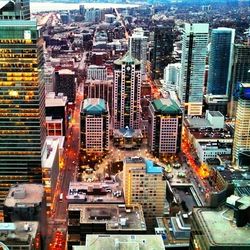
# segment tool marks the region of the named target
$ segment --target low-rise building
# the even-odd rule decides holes
[[[81,245],[85,242],[87,234],[97,233],[104,234],[102,233],[113,234],[144,234],[146,231],[146,226],[143,214],[142,208],[140,205],[130,206],[126,206],[123,204],[118,205],[116,204],[69,204],[68,211],[68,226],[67,237],[68,249],[72,249],[72,245]]]
[[[115,235],[106,235],[98,234],[100,235],[95,234],[91,235],[89,233],[86,237],[86,242],[84,246],[73,246],[72,250],[99,250],[103,249],[103,246],[110,250],[124,249],[137,250],[152,249],[163,250],[165,249],[162,238],[160,235],[126,235],[119,234]]]

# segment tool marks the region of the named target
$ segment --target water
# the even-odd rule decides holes
[[[120,8],[133,7],[137,7],[140,5],[136,4],[125,4],[105,3],[64,3],[44,2],[31,2],[30,5],[31,13],[35,13],[43,11],[70,10],[79,9],[79,4],[84,5],[86,9],[91,8],[97,8],[101,9],[108,8]]]

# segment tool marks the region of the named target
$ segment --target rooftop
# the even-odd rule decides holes
[[[19,221],[21,222],[9,223],[0,223],[0,242],[2,242],[9,246],[22,245],[30,245],[37,233],[38,227],[38,222],[34,221],[27,221],[29,222],[23,221]],[[1,249],[1,244],[0,247]]]
[[[159,98],[161,99],[157,99],[153,101],[152,100],[152,104],[156,111],[161,113],[164,114],[169,115],[173,114],[178,115],[176,114],[181,114],[181,110],[174,100],[173,100],[169,98]]]
[[[118,191],[122,191],[118,183],[93,182],[70,182],[67,198],[70,202],[78,203],[76,202],[78,201],[82,203],[99,203],[97,204],[104,203],[124,203],[124,199],[122,195],[119,197],[114,196],[113,193],[114,192]]]
[[[163,250],[165,249],[163,241],[161,236],[159,235],[120,235],[122,234],[116,235],[97,235],[91,234],[93,235],[87,235],[86,238],[86,245],[84,246],[75,246],[74,245],[73,250],[99,250],[103,249],[103,245],[107,249],[112,250],[116,250],[118,245],[120,250]]]
[[[33,204],[38,204],[42,201],[44,193],[44,190],[43,185],[39,184],[34,184],[29,183],[25,184],[18,184],[14,186],[11,187],[9,192],[4,202],[4,205],[8,207],[20,206],[33,206]]]
[[[67,103],[67,96],[65,96],[58,94],[56,97],[55,92],[49,92],[46,96],[45,102],[45,106],[48,107],[52,107],[65,106]]]
[[[137,231],[146,231],[146,226],[144,218],[143,211],[141,205],[137,205],[132,207],[127,207],[123,204],[117,205],[119,204],[69,204],[68,211],[80,211],[80,224],[106,224],[106,230],[130,231],[132,230]],[[69,224],[72,222],[69,218]]]
[[[224,117],[220,111],[209,111],[209,114],[214,117]]]
[[[149,160],[145,160],[146,166],[146,172],[149,174],[162,174],[163,170],[162,167],[159,166],[154,163],[153,161]]]
[[[107,110],[105,102],[105,100],[98,98],[89,98],[85,99],[82,105],[82,112],[83,112],[89,115],[100,114],[105,113]]]
[[[237,227],[234,222],[234,213],[233,209],[223,208],[223,210],[219,209],[201,208],[194,208],[194,212],[201,227],[205,233],[205,235],[213,245],[224,246],[226,245],[232,247],[239,246],[250,246],[250,227],[248,226],[241,227]]]
[[[130,53],[126,53],[123,57],[118,59],[113,62],[118,65],[127,64],[138,64],[136,65],[140,64],[140,61],[133,57]]]
[[[122,128],[120,129],[114,129],[113,131],[113,135],[116,139],[117,137],[120,138],[122,137],[127,138],[140,138],[144,137],[142,135],[142,133],[140,129],[123,128]]]

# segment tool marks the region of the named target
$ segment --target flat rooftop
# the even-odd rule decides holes
[[[21,206],[28,206],[26,207],[33,206],[34,204],[38,204],[43,201],[41,200],[43,199],[44,191],[43,185],[39,184],[34,184],[29,183],[25,184],[18,184],[14,186],[11,187],[9,192],[4,202],[4,206],[10,207]]]
[[[206,234],[205,235],[214,245],[223,246],[227,245],[231,247],[237,246],[241,246],[250,247],[250,227],[248,226],[241,227],[237,227],[234,222],[234,213],[233,209],[224,208],[223,210],[219,209],[201,208],[194,208],[194,212],[203,230]]]
[[[21,222],[9,223],[0,223],[0,242],[2,242],[8,245],[9,246],[22,245],[22,241],[24,245],[25,244],[29,243],[35,238],[38,228],[38,222],[36,221],[19,221]],[[29,230],[26,229],[29,228]]]
[[[102,203],[124,203],[124,199],[122,189],[123,188],[119,186],[119,183],[115,183],[95,182],[70,182],[68,193],[67,197],[66,197],[69,202],[75,202],[79,201],[82,203],[95,203],[95,202],[99,204]],[[113,193],[117,191],[121,191],[121,196],[119,197],[114,196]],[[112,191],[106,191],[108,190],[106,189],[110,190]]]
[[[90,234],[86,236],[86,245],[84,246],[75,246],[74,245],[73,250],[99,250],[103,249],[103,246],[105,246],[105,249],[113,250],[117,250],[117,245],[119,246],[118,249],[120,250],[163,250],[165,249],[163,241],[161,235],[100,235]]]
[[[125,207],[125,204],[69,204],[68,211],[80,211],[80,224],[106,224],[106,230],[131,231],[131,230],[138,231],[146,230],[146,226],[143,213],[142,206],[138,205],[131,207]],[[69,224],[72,222],[69,218]]]
[[[210,115],[214,117],[225,117],[220,113],[222,112],[216,111],[209,111]]]
[[[145,160],[146,166],[146,172],[149,174],[162,174],[163,172],[163,171],[162,167],[161,167],[153,162],[154,161],[149,160]]]

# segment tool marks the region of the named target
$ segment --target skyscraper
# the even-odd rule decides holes
[[[152,68],[153,78],[156,79],[163,78],[163,72],[165,67],[170,63],[171,63],[171,57],[173,50],[173,37],[172,28],[171,26],[163,25],[157,25],[154,29],[154,45],[152,53],[153,53],[152,58]]]
[[[128,127],[134,129],[138,129],[140,126],[140,107],[141,85],[141,77],[140,62],[128,53],[123,57],[115,61],[114,64],[114,101],[113,103],[114,107],[113,112],[114,124],[114,128],[116,129]]]
[[[147,39],[148,39],[145,35],[144,37],[144,32],[142,28],[138,28],[134,30],[134,32],[130,38],[129,36],[129,49],[132,56],[137,59],[141,62],[141,68],[142,74],[145,74],[146,72],[147,52]]]
[[[219,28],[217,29],[213,29],[211,35],[211,47],[209,59],[209,68],[208,79],[207,94],[220,95],[228,95],[229,91],[231,75],[232,64],[233,60],[233,47],[235,35],[235,30],[228,28]]]
[[[185,23],[182,39],[182,55],[181,62],[182,66],[181,75],[181,82],[179,90],[179,96],[182,102],[182,104],[187,110],[187,115],[201,115],[202,111],[203,94],[204,82],[205,69],[207,49],[208,35],[209,28],[209,24],[203,23],[199,23],[193,24]]]
[[[240,83],[239,96],[237,108],[235,130],[233,148],[233,161],[238,165],[239,161],[239,157],[240,153],[244,153],[246,152],[250,153],[250,133],[249,135],[250,127],[250,122],[249,124],[250,116],[250,83],[242,83],[241,85]]]
[[[12,0],[4,2],[4,3],[0,8],[0,19],[7,20],[12,19],[16,19],[29,20],[30,18],[30,0]]]
[[[44,83],[42,79],[42,68],[43,58],[42,49],[43,43],[39,36],[36,21],[24,20],[0,20],[0,90],[0,185],[0,199],[4,198],[11,184],[15,184],[18,182],[35,182],[42,183],[41,158],[44,145],[46,133],[45,122],[45,96]]]

